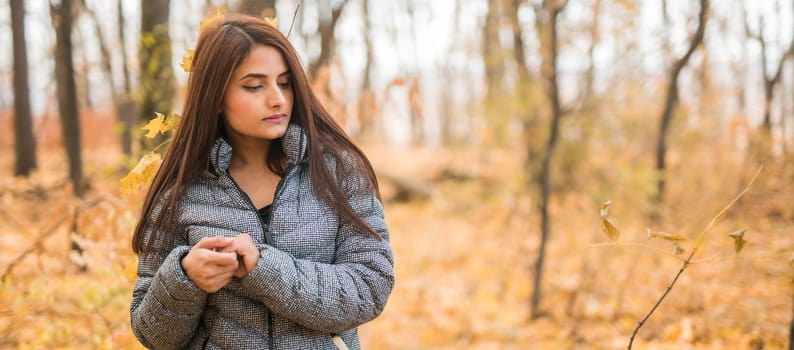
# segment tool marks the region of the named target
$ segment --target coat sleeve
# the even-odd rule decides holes
[[[140,342],[148,348],[157,349],[170,349],[181,348],[188,344],[196,330],[202,315],[208,295],[188,279],[181,265],[181,260],[189,251],[191,247],[187,245],[180,245],[178,237],[174,243],[166,244],[170,239],[165,237],[166,233],[158,232],[150,250],[141,252],[138,264],[137,277],[130,309],[132,330]],[[152,230],[147,228],[146,239],[152,238]]]
[[[383,238],[379,240],[352,223],[341,224],[337,236],[337,243],[334,264],[320,263],[298,258],[268,245],[260,245],[261,256],[255,268],[239,282],[244,294],[265,304],[270,310],[307,328],[329,333],[336,333],[356,327],[375,318],[383,311],[394,284],[393,257],[389,244],[389,234],[385,224],[382,204],[370,193],[356,193],[348,198],[352,208]]]

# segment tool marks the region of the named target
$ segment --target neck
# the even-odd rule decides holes
[[[267,156],[270,146],[270,140],[250,140],[242,139],[231,140],[230,138],[229,142],[233,149],[230,165],[231,168],[254,167],[264,166],[267,169]]]

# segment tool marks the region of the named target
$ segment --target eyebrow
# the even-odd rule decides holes
[[[248,78],[254,78],[263,79],[268,77],[268,75],[261,73],[248,73],[239,79],[240,81],[244,80]],[[279,74],[277,78],[287,75],[291,72],[287,71],[286,71],[280,74]]]

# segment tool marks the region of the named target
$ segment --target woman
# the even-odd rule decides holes
[[[356,327],[381,314],[393,285],[393,259],[374,172],[367,159],[322,107],[312,91],[295,49],[278,30],[257,17],[225,15],[203,28],[194,54],[183,116],[146,197],[132,242],[134,251],[139,255],[138,275],[131,306],[131,323],[135,334],[144,345],[151,348],[334,349],[338,337],[351,349],[360,348]]]

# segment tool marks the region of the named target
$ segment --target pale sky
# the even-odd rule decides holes
[[[413,0],[413,22],[407,12],[409,1],[369,1],[374,30],[375,70],[373,74],[373,87],[380,92],[395,77],[418,77],[422,83],[427,112],[432,113],[437,110],[438,90],[449,89],[464,102],[481,93],[481,83],[484,72],[479,54],[479,39],[487,5],[487,0],[459,0],[459,23],[454,23],[456,4],[455,0]],[[647,75],[665,69],[661,57],[661,35],[671,35],[675,53],[683,52],[689,32],[694,29],[694,22],[687,26],[686,15],[694,16],[698,2],[685,0],[669,0],[672,30],[662,27],[660,0],[635,1],[642,9],[636,28],[619,28],[617,22],[602,16],[602,45],[596,52],[596,70],[603,90],[614,72],[612,68],[630,62],[639,62]],[[782,44],[789,41],[793,32],[791,3],[769,0],[712,0],[713,18],[727,18],[723,23],[711,22],[707,33],[706,42],[712,52],[710,64],[725,68],[733,61],[759,62],[759,45],[736,39],[744,37],[741,19],[741,6],[747,6],[751,29],[757,32],[759,15],[766,15],[763,29],[769,42],[771,60],[778,61]],[[48,105],[45,101],[54,97],[52,49],[54,41],[46,0],[30,0],[26,2],[28,15],[26,23],[33,109],[35,115],[40,115],[45,108],[56,109],[53,101]],[[591,19],[591,0],[571,0],[563,15],[561,29],[566,45],[561,49],[560,65],[563,86],[568,99],[576,95],[576,84],[587,65],[586,50],[589,38],[583,28]],[[349,0],[337,29],[337,54],[344,78],[337,87],[350,102],[357,97],[365,57],[361,0]],[[174,66],[179,81],[183,83],[187,75],[177,66],[187,47],[192,47],[198,34],[195,29],[203,15],[201,7],[205,0],[172,0],[172,36],[174,43]],[[393,142],[403,143],[408,130],[405,93],[398,90],[389,95],[390,101],[384,101],[387,126],[393,135]],[[0,90],[0,104],[9,107],[13,99],[10,74],[13,57],[9,54],[0,56],[0,82],[5,88]],[[11,53],[10,13],[7,2],[0,2],[0,50]],[[635,30],[639,47],[627,57],[613,48],[622,46],[609,33],[623,30]],[[115,2],[93,0],[88,2],[107,15],[102,24],[106,35],[115,35]],[[96,102],[107,101],[105,79],[97,66],[89,71],[92,83],[98,86],[91,90]],[[287,32],[297,0],[281,0],[277,2],[281,30]],[[126,0],[125,5],[129,34],[138,32],[139,2]],[[307,64],[316,53],[317,44],[303,42],[300,35],[293,33],[291,39]],[[95,44],[89,44],[74,58],[78,65],[84,56],[92,63],[98,62],[99,54]],[[316,10],[310,4],[301,27],[292,31],[314,32]],[[531,66],[539,64],[534,36],[530,29],[526,37],[528,59]],[[454,86],[439,86],[440,67],[462,76]],[[89,21],[80,21],[81,31],[73,40],[91,40],[94,31]],[[528,7],[519,14],[525,27],[532,28],[533,12]],[[431,133],[436,129],[437,119],[426,118],[427,127]],[[134,41],[128,40],[128,56],[135,60]],[[578,27],[576,38],[565,34],[565,27]],[[760,89],[747,89],[750,99],[760,98]],[[749,72],[749,79],[761,79],[757,70]],[[603,0],[612,12],[617,5],[613,1]],[[730,36],[720,35],[718,26],[723,26]],[[730,73],[721,77],[730,85]]]

